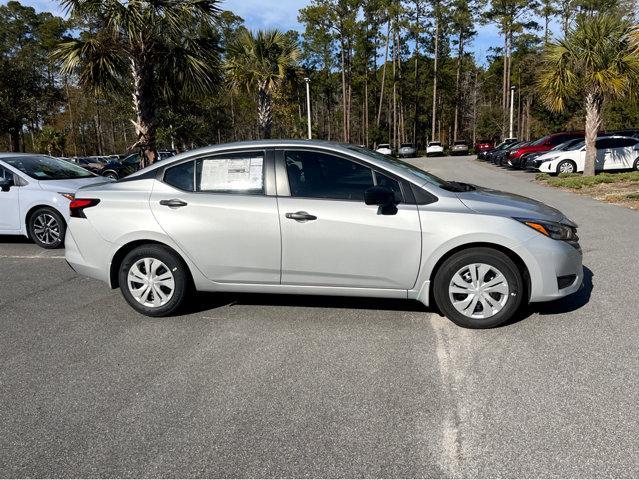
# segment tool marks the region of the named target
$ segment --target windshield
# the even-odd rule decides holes
[[[377,147],[380,148],[388,148],[391,146],[388,144],[381,144]]]
[[[60,159],[46,156],[19,156],[21,157],[7,158],[3,159],[6,163],[16,168],[30,177],[39,180],[58,180],[82,178],[86,178],[95,176],[94,174],[78,166]]]
[[[531,143],[531,145],[535,145],[535,146],[544,144],[550,137],[549,136],[545,136]]]
[[[442,144],[439,142],[431,142],[430,141],[429,146],[439,146]]]
[[[401,148],[411,148],[414,146],[411,144],[401,144]]]
[[[582,139],[573,139],[568,141],[567,141],[560,144],[552,148],[551,151],[567,151],[575,149],[574,146],[584,142],[584,140]]]
[[[377,159],[389,163],[423,179],[426,182],[437,187],[452,191],[464,191],[453,182],[449,182],[439,178],[411,164],[390,156],[364,148],[353,145],[344,145],[349,149],[354,151]]]

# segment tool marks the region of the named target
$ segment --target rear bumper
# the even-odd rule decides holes
[[[85,220],[86,225],[85,228],[68,228],[66,232],[65,241],[65,259],[69,266],[78,274],[93,278],[104,282],[109,283],[109,265],[103,265],[102,259],[107,258],[103,253],[110,251],[111,245],[106,242],[98,236]],[[83,244],[94,246],[90,251],[82,252],[79,247],[74,235],[89,237]],[[72,219],[70,226],[76,223],[76,219]]]

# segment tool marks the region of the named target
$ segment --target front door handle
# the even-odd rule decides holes
[[[168,200],[162,200],[158,203],[163,206],[167,206],[171,208],[177,208],[182,207],[188,205],[186,204],[188,203],[178,199],[172,199]]]
[[[316,220],[318,218],[317,217],[308,213],[304,211],[297,211],[299,212],[290,213],[286,213],[285,216],[286,218],[295,220],[299,222],[303,222]]]

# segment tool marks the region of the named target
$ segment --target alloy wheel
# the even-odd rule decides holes
[[[160,307],[166,305],[173,295],[175,288],[175,279],[170,269],[161,261],[155,258],[146,257],[136,261],[130,268],[127,275],[127,285],[130,292],[134,299],[139,303],[147,307]]]
[[[510,290],[506,278],[496,267],[483,263],[474,263],[460,268],[453,276],[449,285],[449,297],[454,308],[466,317],[481,319],[490,318],[502,310],[508,300]]]
[[[45,245],[52,245],[60,240],[61,230],[58,220],[50,213],[43,212],[36,216],[33,221],[33,233],[39,242]]]
[[[574,171],[573,164],[569,162],[562,162],[559,167],[560,173],[574,173]]]

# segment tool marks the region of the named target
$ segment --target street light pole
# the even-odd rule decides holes
[[[308,135],[308,139],[312,139],[311,118],[311,113],[310,90],[310,80],[307,76],[304,80],[306,84],[306,88],[307,110],[307,123]]]
[[[509,134],[509,138],[513,138],[513,124],[514,116],[513,118],[514,110],[514,94],[516,86],[515,88],[514,84],[511,88],[510,105],[510,117]]]

